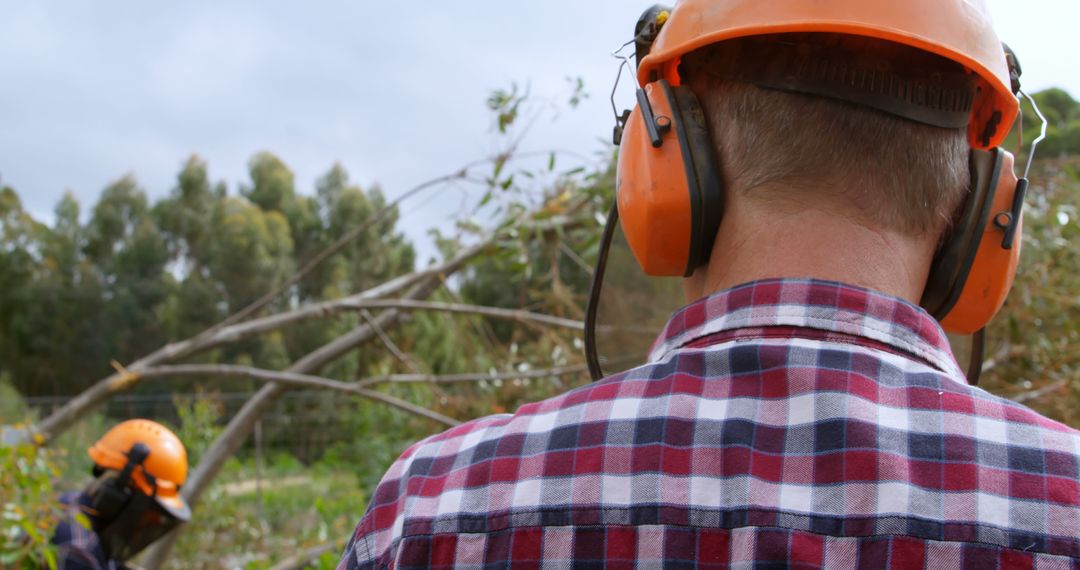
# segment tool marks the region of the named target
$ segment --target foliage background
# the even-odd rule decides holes
[[[51,225],[35,219],[24,209],[17,190],[0,184],[0,421],[0,425],[29,422],[110,372],[110,361],[128,362],[166,343],[191,336],[252,302],[388,203],[380,187],[355,184],[341,165],[330,168],[309,188],[301,189],[284,160],[262,151],[248,161],[249,180],[235,189],[210,179],[206,162],[194,155],[183,161],[170,194],[153,202],[134,176],[123,176],[103,189],[97,203],[85,206],[68,194],[57,204]],[[298,392],[279,403],[260,425],[258,436],[231,461],[196,511],[195,522],[178,545],[176,568],[265,567],[294,551],[348,536],[382,471],[410,443],[442,428],[436,424],[381,405],[318,392]],[[612,160],[605,150],[597,168],[566,167],[555,152],[526,167],[514,161],[521,117],[539,116],[522,89],[496,91],[489,100],[497,138],[507,146],[483,176],[462,179],[484,193],[479,206],[458,219],[456,234],[437,236],[443,257],[451,256],[492,226],[512,225],[524,211],[541,207],[541,215],[577,214],[586,222],[550,235],[519,230],[438,290],[432,299],[531,310],[580,320],[603,219],[613,194]],[[1062,90],[1049,90],[1035,95],[1051,125],[1033,172],[1025,220],[1024,255],[1013,293],[990,332],[983,386],[1074,426],[1080,426],[1080,212],[1080,105]],[[90,470],[84,449],[112,423],[131,416],[152,416],[173,426],[187,443],[193,466],[246,395],[257,387],[252,381],[209,379],[185,386],[148,381],[68,432],[48,453],[4,447],[0,503],[23,509],[17,523],[45,528],[57,514],[43,496],[84,485]],[[380,347],[355,350],[320,373],[347,382],[389,372],[443,373],[532,370],[583,362],[580,340],[573,334],[468,316],[420,312],[387,335],[404,359]],[[270,312],[358,292],[425,265],[401,230],[397,209],[276,300]],[[508,410],[587,381],[580,376],[440,386],[424,384],[383,388],[385,392],[462,420]],[[360,324],[363,315],[352,313],[303,324],[203,354],[193,362],[246,364],[276,370]],[[31,468],[17,481],[7,475],[20,456]],[[1034,135],[1029,120],[1022,142],[1026,149]],[[954,339],[958,354],[966,352],[966,339]],[[332,568],[336,550],[319,563]]]

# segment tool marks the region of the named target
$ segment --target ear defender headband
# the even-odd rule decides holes
[[[708,261],[724,210],[724,187],[707,122],[698,100],[688,87],[671,84],[679,79],[652,76],[652,80],[637,90],[637,107],[618,116],[614,143],[620,146],[616,180],[617,206],[607,224],[621,223],[630,248],[645,274],[656,276],[687,276]],[[1034,149],[1045,133],[1033,142],[1023,179],[1014,176],[1012,155],[1000,148],[985,149],[998,124],[991,119],[982,129],[968,129],[973,149],[970,156],[971,186],[958,216],[934,259],[921,305],[950,332],[979,335],[1003,304],[1012,284],[1020,255],[1023,206]],[[976,87],[966,73],[938,74],[929,82],[871,65],[846,62],[837,48],[797,43],[770,48],[785,51],[769,66],[746,66],[717,71],[723,76],[763,87],[842,100],[940,128],[961,128],[969,124]],[[659,6],[647,10],[635,26],[635,49],[638,63],[647,55],[671,11]],[[586,340],[593,378],[603,376],[595,353],[595,334],[588,325],[595,317],[606,255],[600,254],[587,313]],[[1004,47],[1014,95],[1020,94],[1020,66],[1011,49]],[[980,362],[968,369],[975,383],[981,366]]]

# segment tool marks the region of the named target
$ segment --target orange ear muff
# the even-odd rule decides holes
[[[644,273],[655,276],[687,276],[708,260],[724,209],[723,184],[703,112],[694,94],[687,87],[673,87],[665,80],[657,80],[638,90],[638,103],[625,124],[617,169],[616,187],[619,219],[629,245]],[[1014,176],[1012,155],[998,147],[989,151],[971,150],[970,161],[972,185],[962,210],[932,264],[927,286],[920,304],[950,332],[971,334],[985,327],[1003,304],[1014,279],[1021,248],[1022,208],[1028,182]]]
[[[655,276],[688,276],[699,266],[707,262],[723,213],[723,185],[703,111],[694,94],[686,87],[672,87],[665,79],[648,84],[638,91],[638,104],[627,120],[618,159],[616,182],[619,219],[628,243],[644,273]]]
[[[1027,186],[1027,180],[1018,180],[1013,171],[1013,156],[998,147],[989,151],[971,150],[972,187],[960,216],[947,236],[932,264],[927,286],[920,304],[940,322],[946,331],[970,335],[985,327],[1002,306],[1013,282],[1021,251],[1022,208]]]

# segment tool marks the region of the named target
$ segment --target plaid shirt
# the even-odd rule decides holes
[[[771,280],[756,282],[714,295],[676,313],[654,347],[649,364],[508,414],[478,419],[413,445],[388,469],[338,568],[657,568],[1041,568],[1080,568],[1080,433],[966,383],[939,325],[921,309],[901,300],[858,288],[820,281]]]
[[[52,544],[57,547],[57,570],[118,570],[123,568],[107,558],[97,535],[92,528],[87,528],[76,519],[79,514],[85,515],[90,522],[94,520],[90,513],[91,498],[85,493],[66,493],[60,496],[60,501],[65,507],[65,516],[58,525],[52,538]]]

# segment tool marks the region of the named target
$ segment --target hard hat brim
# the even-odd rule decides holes
[[[178,520],[182,522],[189,522],[191,518],[191,509],[181,496],[177,495],[173,496],[154,496],[156,501],[165,511]]]

